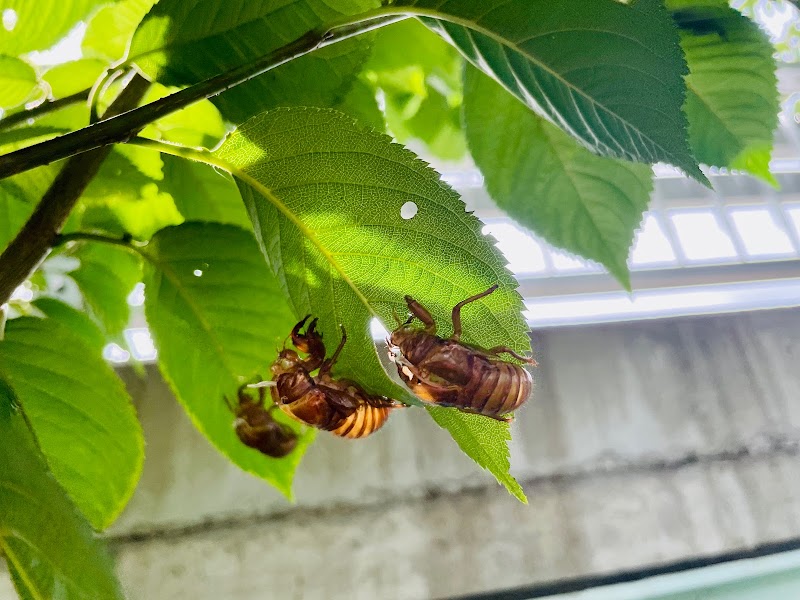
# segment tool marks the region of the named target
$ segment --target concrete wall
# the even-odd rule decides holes
[[[127,511],[111,531],[121,576],[133,599],[249,599],[440,598],[632,568],[739,549],[800,536],[800,310],[544,330],[533,334],[538,360],[536,395],[514,424],[513,471],[524,484],[531,505],[519,505],[457,450],[456,445],[420,410],[398,413],[384,430],[370,439],[351,443],[322,434],[302,465],[296,483],[297,504],[292,507],[266,485],[229,465],[195,432],[153,370],[145,381],[125,372],[145,428],[148,455],[141,484]]]

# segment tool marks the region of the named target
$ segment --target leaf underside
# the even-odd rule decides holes
[[[652,185],[652,172],[649,166],[594,155],[565,133],[531,111],[477,69],[469,67],[465,75],[465,125],[472,155],[483,174],[488,191],[499,206],[517,221],[554,245],[601,263],[629,290],[630,286],[627,257],[636,230],[647,206]]]
[[[117,517],[131,496],[141,473],[144,453],[143,435],[130,399],[122,383],[101,356],[102,348],[92,342],[93,336],[86,340],[69,327],[70,321],[59,323],[56,319],[24,317],[7,322],[4,340],[0,344],[0,373],[21,403],[53,475],[96,529],[104,529]]]
[[[469,305],[463,314],[465,341],[488,347],[507,345],[522,353],[531,350],[519,294],[499,252],[482,233],[480,221],[464,210],[463,202],[426,164],[382,134],[361,129],[350,118],[333,110],[280,109],[254,117],[231,135],[215,154],[234,174],[252,219],[258,242],[291,301],[295,314],[316,316],[326,340],[339,340],[339,324],[346,327],[348,338],[335,372],[358,381],[370,392],[419,403],[383,372],[367,323],[376,316],[390,329],[394,327],[392,312],[405,313],[404,294],[411,294],[431,311],[446,336],[451,308],[458,302],[497,283],[501,288],[489,297]],[[508,452],[504,444],[484,448],[477,439],[464,442],[465,449],[476,445],[499,458],[488,466],[501,465]],[[419,211],[410,221],[400,217],[401,206],[412,201]],[[498,430],[506,426],[491,419],[480,419],[482,430]],[[453,427],[450,432],[457,437],[467,429]],[[492,470],[502,482],[508,473]]]
[[[270,377],[269,367],[296,320],[283,298],[278,283],[265,264],[251,233],[233,226],[209,223],[186,223],[159,231],[147,247],[148,259],[145,270],[145,311],[159,354],[159,366],[177,397],[197,427],[216,448],[242,469],[266,480],[291,499],[294,473],[307,447],[313,439],[314,431],[278,414],[277,418],[286,422],[301,435],[298,445],[286,458],[270,458],[242,444],[232,428],[234,417],[223,398],[235,403],[237,387],[258,377]]]
[[[114,576],[113,564],[90,528],[49,473],[34,438],[17,406],[13,392],[0,379],[0,508],[0,554],[4,555],[15,585],[21,598],[41,599],[58,597],[67,600],[87,600],[91,598],[122,600],[123,596]]]
[[[359,8],[373,3],[361,0],[347,3],[318,0],[286,0],[282,1],[222,0],[202,2],[195,0],[162,0],[147,14],[134,35],[128,59],[150,77],[166,85],[187,85],[201,81],[252,61],[295,40],[309,31],[341,17],[340,8]],[[368,41],[360,37],[298,59],[236,87],[212,99],[225,117],[234,122],[241,122],[259,111],[277,106],[304,104],[330,106],[345,97],[352,79],[368,56]]]
[[[614,0],[506,0],[486,10],[485,4],[476,0],[398,0],[397,5],[423,17],[422,21],[457,47],[468,60],[501,83],[508,91],[598,154],[645,163],[665,162],[677,166],[702,183],[708,183],[688,147],[686,118],[681,110],[685,96],[684,76],[688,70],[678,45],[678,36],[671,18],[660,0],[640,0],[628,6]]]

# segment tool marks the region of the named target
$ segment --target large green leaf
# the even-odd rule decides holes
[[[462,201],[427,165],[385,135],[359,128],[350,118],[333,110],[280,109],[254,117],[231,135],[216,153],[220,164],[232,171],[248,207],[261,248],[286,289],[297,314],[314,314],[328,339],[337,339],[339,323],[346,327],[348,340],[335,370],[361,383],[368,391],[413,401],[407,390],[394,383],[382,369],[367,323],[376,316],[389,328],[394,327],[393,309],[405,312],[404,294],[411,294],[428,307],[447,333],[451,308],[460,300],[498,283],[499,291],[464,310],[464,340],[488,347],[508,345],[523,353],[530,350],[527,328],[521,316],[522,303],[514,281],[499,252],[481,232],[481,222],[465,210]],[[498,457],[507,456],[506,444],[488,445],[460,439],[462,428],[449,429],[465,449],[475,447]],[[419,212],[409,220],[401,218],[401,207],[411,201]],[[482,464],[495,468],[503,460],[485,461],[470,453]],[[500,426],[490,419],[481,419],[486,430]],[[504,483],[507,473],[493,469],[493,473]]]
[[[78,285],[89,307],[103,325],[107,333],[112,336],[120,334],[129,322],[130,308],[127,299],[135,284],[141,280],[142,274],[140,256],[124,248],[88,243],[83,243],[71,254],[80,260],[80,267],[69,274]]]
[[[122,600],[123,596],[115,577],[111,560],[87,524],[49,473],[34,438],[16,404],[13,392],[4,382],[0,382],[0,554],[4,555],[20,597],[38,600],[57,598],[65,600],[88,600],[93,599]]]
[[[681,42],[690,70],[687,80],[688,92],[685,108],[689,121],[689,140],[697,159],[708,165],[745,170],[775,185],[776,181],[768,170],[774,131],[778,125],[779,99],[776,84],[774,50],[767,37],[754,23],[729,6],[725,0],[670,0],[667,4],[680,28]]]
[[[225,396],[233,400],[238,386],[256,375],[269,376],[269,367],[296,319],[285,302],[276,278],[269,271],[250,232],[233,226],[207,223],[187,223],[159,231],[145,251],[148,258],[145,271],[145,311],[158,351],[159,366],[174,392],[199,430],[225,455],[242,469],[266,480],[291,499],[293,474],[315,432],[279,414],[275,416],[288,423],[301,435],[298,445],[286,458],[270,458],[242,444],[231,426],[233,417],[224,401]]]
[[[165,155],[163,159],[164,165],[164,190],[171,194],[178,210],[187,221],[209,221],[234,225],[248,229],[252,228],[240,195],[234,181],[228,174],[198,162]]]
[[[0,344],[0,375],[13,390],[23,407],[52,473],[96,529],[105,528],[118,516],[130,497],[141,473],[143,458],[143,436],[130,399],[121,382],[102,358],[100,349],[80,337],[78,333],[52,319],[25,317],[9,321],[6,326],[5,338]]]
[[[661,0],[638,0],[629,6],[613,0],[457,0],[399,0],[393,5],[423,17],[423,21],[457,47],[469,61],[495,78],[510,92],[598,154],[647,163],[663,161],[681,168],[701,182],[708,183],[688,147],[686,118],[681,109],[686,95],[683,75],[688,71],[678,44],[677,31]]]
[[[34,50],[42,50],[51,46],[66,34],[96,8],[110,0],[3,0],[0,4],[0,12],[9,11],[11,18],[5,17],[14,25],[9,29],[3,29],[0,38],[0,53],[18,55]]]
[[[251,61],[291,42],[307,32],[342,17],[342,9],[360,11],[375,4],[374,0],[351,0],[347,2],[326,0],[214,0],[203,2],[196,0],[161,0],[147,15],[134,35],[128,60],[135,63],[150,77],[166,85],[185,85],[200,81]],[[226,118],[239,123],[256,112],[275,106],[303,104],[329,106],[343,97],[347,92],[352,78],[359,70],[368,53],[368,44],[362,39],[354,39],[296,60],[212,99]]]
[[[652,174],[649,166],[594,155],[565,133],[532,112],[484,74],[470,67],[465,74],[465,120],[469,145],[476,163],[483,173],[488,190],[500,208],[551,243],[604,265],[626,288],[630,287],[629,274],[626,261],[635,230],[640,223],[652,188]]]
[[[35,70],[27,63],[21,59],[10,56],[0,55],[0,108],[5,110],[19,106],[31,99],[39,84]]]

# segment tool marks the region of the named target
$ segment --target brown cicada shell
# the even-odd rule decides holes
[[[244,386],[238,389],[238,403],[235,407],[225,398],[229,406],[236,416],[234,423],[234,428],[237,435],[244,444],[274,458],[281,458],[289,454],[295,447],[299,437],[290,427],[275,420],[271,413],[277,407],[273,405],[268,408],[264,407],[265,391],[262,387],[258,392],[258,400],[254,400],[245,393]]]
[[[274,385],[270,387],[273,401],[287,414],[308,425],[331,432],[338,436],[352,439],[366,437],[384,425],[391,411],[404,405],[387,397],[368,394],[358,383],[344,379],[333,379],[331,372],[346,341],[346,334],[342,327],[342,339],[332,357],[325,360],[325,348],[321,336],[316,330],[316,318],[311,322],[304,334],[300,332],[310,315],[296,324],[291,333],[292,342],[299,352],[308,355],[305,359],[300,358],[297,351],[284,348],[271,367]],[[310,374],[319,368],[316,377]]]
[[[431,314],[418,302],[409,296],[404,296],[412,317],[393,331],[387,341],[392,359],[396,365],[400,376],[409,388],[423,401],[505,421],[511,421],[510,413],[520,407],[530,396],[533,378],[522,366],[499,358],[499,354],[508,354],[525,363],[532,365],[537,364],[532,358],[521,356],[509,348],[500,346],[488,350],[461,342],[461,323],[460,312],[463,306],[491,294],[499,287],[495,285],[485,291],[460,302],[452,309],[453,335],[447,340],[436,335],[436,325]],[[423,323],[422,329],[411,324],[415,317]]]

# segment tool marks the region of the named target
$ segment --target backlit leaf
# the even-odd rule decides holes
[[[142,276],[140,256],[124,248],[90,243],[83,243],[70,254],[80,260],[80,267],[69,274],[78,285],[87,304],[103,325],[106,332],[111,336],[120,334],[128,323],[130,314],[127,298],[136,283],[140,281]]]
[[[768,170],[774,130],[778,125],[779,100],[776,84],[774,50],[767,37],[756,24],[728,6],[724,0],[669,0],[668,5],[680,29],[681,42],[690,70],[687,80],[688,92],[685,107],[689,120],[689,140],[697,159],[704,164],[747,171],[775,185],[776,181]]]
[[[0,552],[4,557],[21,598],[41,599],[86,600],[90,598],[122,600],[123,595],[115,577],[111,560],[85,520],[78,512],[49,473],[34,438],[18,408],[13,392],[4,382],[0,380],[0,508]]]
[[[298,445],[288,456],[281,459],[270,458],[244,445],[231,427],[234,418],[224,400],[226,396],[233,401],[238,387],[258,375],[269,378],[269,367],[297,318],[286,304],[277,281],[263,260],[251,233],[233,226],[208,223],[188,223],[159,231],[147,247],[148,259],[145,270],[145,311],[158,351],[159,366],[174,392],[196,426],[217,449],[242,469],[266,480],[291,499],[293,474],[315,432],[280,414],[275,415],[301,434]]]
[[[390,329],[395,326],[391,311],[406,312],[403,296],[410,293],[432,311],[446,336],[452,307],[461,300],[498,283],[501,289],[464,310],[464,340],[488,347],[504,344],[523,352],[531,350],[519,294],[499,252],[481,232],[481,223],[465,210],[461,199],[424,163],[385,135],[361,129],[348,117],[333,110],[280,109],[254,117],[232,134],[215,154],[232,171],[248,207],[261,248],[288,293],[296,314],[314,314],[328,339],[337,339],[339,323],[346,327],[348,340],[335,371],[359,381],[368,391],[413,401],[407,390],[394,383],[382,369],[367,324],[376,316]],[[501,464],[508,451],[504,443],[480,449],[499,458],[490,462],[469,454],[491,468]],[[401,217],[401,207],[408,202],[416,204],[418,214],[407,221]],[[492,471],[503,482],[508,472]],[[463,448],[473,448],[473,442],[461,440]],[[450,432],[459,437],[461,429],[453,427]]]
[[[221,0],[161,0],[147,15],[134,35],[128,60],[135,63],[150,77],[166,85],[184,85],[194,83],[249,62],[291,42],[313,29],[343,16],[342,9],[356,11],[375,4],[370,0],[285,0],[281,1]],[[368,45],[362,36],[295,60],[211,99],[225,117],[235,122],[241,122],[256,112],[275,106],[304,104],[328,106],[344,97],[353,78],[368,55]]]
[[[516,220],[556,246],[603,264],[626,288],[630,287],[627,259],[629,249],[648,203],[652,184],[652,172],[649,166],[594,155],[562,131],[532,112],[488,77],[470,66],[465,74],[465,122],[472,155],[483,173],[488,191],[499,206]]]
[[[186,221],[209,221],[234,225],[247,229],[252,227],[237,187],[230,175],[212,167],[204,164],[171,156],[164,155],[164,190],[171,194],[177,209]]]
[[[8,321],[4,339],[0,344],[0,375],[14,392],[25,412],[52,473],[96,529],[104,529],[117,517],[129,499],[141,473],[143,458],[143,436],[130,399],[121,382],[101,357],[101,350],[64,324],[52,319],[25,317]]]
[[[11,56],[0,55],[0,109],[11,109],[23,104],[32,98],[39,85],[35,70],[29,64],[22,60]]]
[[[0,54],[19,55],[30,51],[47,49],[69,32],[75,25],[108,0],[4,0],[0,5],[0,12],[10,11],[8,21],[12,26],[3,28],[0,38]]]
[[[678,35],[671,18],[660,0],[638,0],[628,5],[612,0],[456,0],[399,0],[394,4],[422,17],[425,23],[456,46],[470,62],[496,79],[509,91],[529,106],[572,135],[597,154],[647,163],[666,162],[679,167],[701,182],[708,183],[688,147],[686,118],[681,110],[685,96],[683,76],[688,70],[678,45]]]

